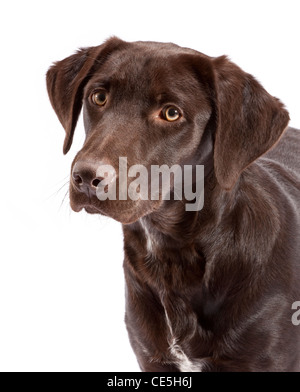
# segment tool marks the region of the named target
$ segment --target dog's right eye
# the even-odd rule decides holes
[[[93,103],[99,106],[104,106],[106,104],[107,100],[107,92],[105,91],[100,91],[93,93],[91,98]]]

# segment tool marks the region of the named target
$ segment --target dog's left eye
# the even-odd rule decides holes
[[[107,92],[105,91],[99,91],[92,94],[92,102],[97,105],[100,106],[104,106],[106,104],[107,100]]]
[[[168,106],[162,111],[162,115],[164,119],[170,122],[171,122],[175,121],[179,119],[181,115],[179,111],[176,107],[172,106]]]

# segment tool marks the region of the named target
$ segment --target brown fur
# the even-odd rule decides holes
[[[126,322],[131,343],[143,371],[180,371],[180,361],[170,349],[172,339],[192,364],[202,371],[300,371],[300,328],[291,324],[292,303],[300,299],[300,132],[291,128],[286,129],[289,117],[281,102],[268,94],[258,82],[224,57],[212,58],[192,50],[173,45],[147,42],[128,43],[113,37],[100,46],[83,49],[52,66],[47,74],[47,86],[51,102],[66,132],[64,154],[70,149],[76,123],[83,103],[86,140],[73,162],[70,189],[71,206],[76,212],[84,208],[89,212],[105,214],[123,223],[125,256],[124,267],[126,283]],[[101,161],[108,161],[116,168],[121,156],[128,156],[128,165],[142,164],[148,168],[154,164],[205,164],[205,207],[199,212],[186,212],[182,201],[142,201],[122,200],[99,202],[89,182],[95,177],[95,168]],[[172,124],[156,116],[166,104],[173,104],[181,109],[184,116]],[[90,95],[101,86],[108,91],[108,103],[101,109],[91,103]],[[89,178],[84,189],[74,182],[74,167],[77,162],[81,175]]]

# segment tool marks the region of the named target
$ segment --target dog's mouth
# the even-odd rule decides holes
[[[91,197],[88,197],[78,192],[71,186],[70,189],[70,205],[73,211],[75,212],[79,212],[83,210],[90,214],[103,214],[103,213],[99,207],[97,207]]]
[[[75,196],[75,198],[71,196],[70,199],[70,205],[73,211],[75,212],[79,212],[83,210],[90,214],[96,214],[107,215],[103,210],[98,207],[94,205],[91,199],[87,200],[84,201],[86,202],[78,201]]]
[[[104,212],[99,210],[99,209],[92,205],[89,205],[82,207],[81,210],[84,209],[87,213],[92,214],[96,214],[107,215]]]
[[[104,216],[110,217],[123,224],[129,224],[135,222],[141,217],[152,212],[162,202],[158,201],[153,202],[138,200],[135,201],[131,200],[111,200],[101,201],[94,197],[89,197],[81,193],[70,187],[70,206],[74,212],[79,212],[83,210],[90,214],[98,214]]]

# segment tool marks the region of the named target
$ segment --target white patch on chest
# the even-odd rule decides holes
[[[174,359],[174,362],[178,367],[181,372],[201,372],[203,367],[204,362],[201,360],[192,360],[188,358],[188,357],[182,349],[177,343],[177,340],[173,332],[172,326],[166,310],[166,308],[163,303],[165,311],[165,315],[167,324],[169,331],[169,338],[168,340],[170,353]],[[146,239],[146,245],[148,254],[154,254],[158,246],[155,236],[150,233],[146,223],[142,217],[139,221],[144,231]],[[147,352],[143,350],[145,353]]]
[[[187,356],[182,349],[177,343],[177,339],[174,335],[171,323],[166,310],[165,308],[165,314],[167,323],[169,330],[170,335],[169,344],[169,348],[170,352],[174,358],[176,364],[181,372],[201,372],[202,370],[202,365],[199,360],[195,361],[193,361],[187,357]]]
[[[148,229],[147,225],[144,221],[142,217],[140,220],[140,222],[142,227],[144,231],[147,243],[147,250],[149,254],[150,254],[154,253],[155,247],[155,241],[153,237],[150,233]]]

